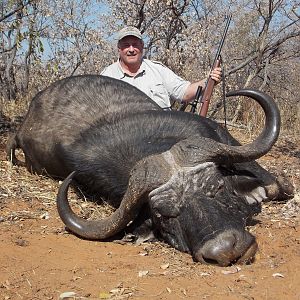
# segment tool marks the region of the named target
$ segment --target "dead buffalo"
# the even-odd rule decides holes
[[[26,117],[19,130],[8,144],[7,154],[16,164],[15,149],[21,147],[25,155],[25,162],[29,171],[46,174],[59,178],[66,178],[60,188],[57,199],[58,212],[62,220],[69,229],[77,235],[87,239],[105,239],[114,236],[125,229],[130,222],[138,219],[140,224],[148,224],[158,236],[179,250],[190,253],[196,261],[217,263],[224,266],[237,262],[248,262],[252,260],[257,249],[255,238],[245,230],[246,221],[254,214],[259,212],[262,200],[284,198],[290,189],[281,184],[269,173],[254,161],[268,152],[277,139],[280,126],[280,117],[278,109],[271,98],[261,92],[253,90],[242,90],[231,93],[227,96],[243,95],[256,100],[265,112],[265,126],[258,138],[248,145],[241,145],[223,128],[211,120],[191,114],[178,111],[163,111],[144,94],[137,89],[123,82],[103,76],[90,75],[67,78],[54,83],[34,97]],[[68,202],[67,196],[68,186],[73,180],[88,192],[103,198],[117,207],[116,211],[106,219],[94,221],[82,219],[73,213]]]

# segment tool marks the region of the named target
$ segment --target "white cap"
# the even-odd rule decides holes
[[[117,37],[118,41],[119,41],[125,37],[128,36],[134,36],[140,39],[142,39],[142,35],[140,31],[135,27],[131,26],[127,26],[129,27],[125,27],[118,32],[118,36]]]

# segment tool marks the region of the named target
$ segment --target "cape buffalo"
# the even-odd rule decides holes
[[[213,121],[193,114],[179,111],[164,111],[142,92],[126,83],[108,77],[93,75],[70,77],[56,82],[37,94],[33,99],[26,117],[19,130],[7,145],[7,154],[14,163],[18,163],[14,150],[21,147],[25,155],[25,163],[29,171],[65,179],[58,192],[57,203],[59,215],[67,227],[78,236],[88,239],[105,239],[114,236],[125,229],[129,223],[138,218],[151,225],[158,236],[179,250],[190,253],[195,261],[217,263],[222,266],[251,261],[257,249],[255,238],[245,230],[246,221],[254,214],[259,212],[262,200],[285,198],[290,189],[281,184],[269,173],[254,161],[268,152],[277,139],[280,126],[280,115],[274,101],[264,93],[254,90],[241,90],[230,93],[226,96],[244,95],[255,100],[261,105],[266,117],[265,125],[260,135],[249,145],[240,145],[224,128]],[[116,206],[116,210],[112,215],[102,220],[85,220],[76,215],[70,208],[67,197],[68,188],[72,180],[81,185],[88,192],[97,195]]]

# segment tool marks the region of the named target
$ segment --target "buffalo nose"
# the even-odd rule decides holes
[[[206,242],[194,255],[195,260],[204,263],[216,263],[221,266],[227,266],[233,263],[248,263],[252,261],[256,252],[258,247],[254,237],[250,233],[246,232],[240,232],[228,230],[219,234],[214,238]]]

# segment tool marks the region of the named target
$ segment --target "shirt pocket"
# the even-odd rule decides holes
[[[151,91],[153,95],[157,95],[157,96],[161,95],[169,97],[167,96],[169,96],[167,91],[163,84],[159,83],[160,84],[155,84],[152,88],[151,86]]]
[[[152,86],[150,90],[151,92],[152,97],[150,97],[162,107],[165,108],[170,107],[170,101],[168,92],[163,84],[159,83]]]

